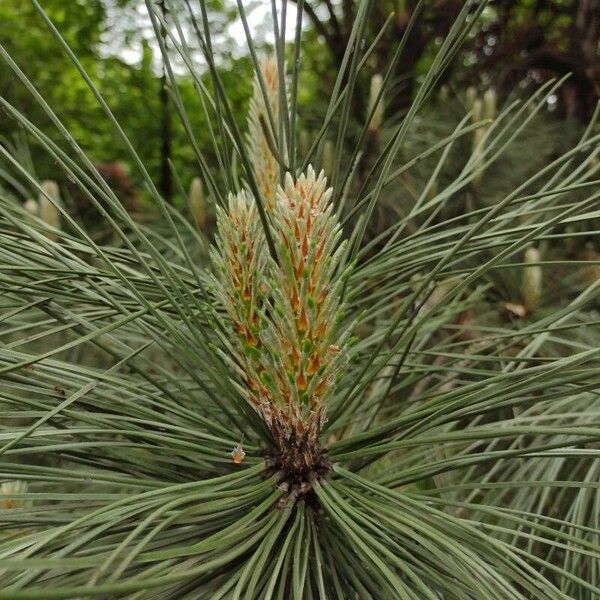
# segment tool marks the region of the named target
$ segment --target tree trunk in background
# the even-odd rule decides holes
[[[159,99],[160,111],[160,169],[159,190],[166,201],[170,202],[172,198],[172,177],[170,164],[172,140],[172,130],[169,98],[167,88],[167,75],[165,66],[163,63],[162,75],[160,81]],[[166,16],[166,9],[164,0],[160,0],[159,6],[164,19]],[[166,46],[167,40],[165,31],[161,29],[161,34]]]
[[[580,55],[584,72],[591,85],[590,98],[586,100],[588,112],[592,111],[600,94],[600,0],[580,0],[575,18],[575,25],[574,29],[576,33],[574,41],[577,45]]]
[[[172,200],[172,181],[170,164],[171,150],[171,119],[169,101],[167,89],[167,79],[163,67],[163,74],[160,81],[160,102],[161,112],[160,137],[161,141],[160,154],[160,171],[159,190],[166,201]]]
[[[435,10],[428,14],[426,24],[422,13],[416,21],[408,38],[394,74],[394,84],[386,98],[388,116],[406,111],[411,105],[416,85],[417,67],[431,41],[431,36],[443,38],[447,35],[462,6],[462,0],[437,0],[435,4]],[[406,0],[397,4],[395,18],[391,28],[391,35],[384,36],[381,44],[375,55],[377,69],[380,73],[384,72],[392,55],[406,32],[413,13],[417,6],[418,2],[414,0]],[[390,12],[382,5],[378,5],[379,10],[375,11],[377,20],[376,31],[382,28]]]

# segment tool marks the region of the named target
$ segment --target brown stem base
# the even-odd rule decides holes
[[[313,490],[314,486],[328,475],[332,467],[331,463],[321,445],[312,437],[294,430],[288,438],[275,440],[275,447],[262,451],[266,461],[265,477],[276,476],[279,488],[286,492],[279,502],[280,507],[287,506],[290,502],[294,503],[301,499],[314,508],[318,510],[318,502]]]

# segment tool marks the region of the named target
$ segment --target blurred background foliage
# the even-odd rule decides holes
[[[528,95],[546,80],[572,73],[568,81],[550,98],[539,135],[531,134],[526,141],[530,155],[545,161],[574,139],[592,112],[600,93],[600,66],[599,45],[600,0],[495,0],[490,3],[467,41],[438,84],[439,94],[421,111],[422,128],[413,136],[415,143],[449,132],[470,107],[468,90],[481,96],[493,84],[499,106],[521,94]],[[158,46],[142,0],[42,0],[43,7],[93,79],[166,199],[181,206],[185,201],[182,192],[199,173],[193,151],[173,106]],[[3,0],[0,4],[0,42],[35,85],[59,118],[122,193],[142,200],[144,191],[126,150],[87,87],[59,46],[54,41],[29,1]],[[311,0],[304,3],[304,36],[299,98],[304,129],[315,134],[332,91],[358,3],[353,0]],[[419,82],[460,9],[462,0],[425,0],[394,74],[394,82],[385,100],[385,125],[397,123],[409,106]],[[242,126],[251,87],[251,64],[234,0],[212,0],[204,3],[209,11],[222,79],[234,112]],[[382,35],[361,77],[352,110],[357,133],[366,116],[371,76],[383,71],[419,3],[412,0],[380,0],[373,5],[365,45]],[[41,109],[3,61],[0,65],[0,93],[56,142],[60,138]],[[180,93],[201,151],[209,158],[213,157],[209,131],[188,70],[183,63],[177,76]],[[258,46],[269,44],[267,31],[271,30],[269,2],[245,2]],[[194,45],[194,33],[185,0],[170,3],[175,15],[155,0],[169,24],[179,23],[189,43]],[[34,146],[29,147],[37,179],[56,179],[68,195],[68,186],[46,156]],[[11,148],[18,142],[18,125],[0,114],[0,140]],[[508,158],[503,175],[509,176],[524,163]],[[198,72],[208,79],[200,52],[196,52]],[[182,61],[172,47],[174,65]],[[168,47],[173,45],[163,30]]]

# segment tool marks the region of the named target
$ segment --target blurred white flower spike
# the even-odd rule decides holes
[[[265,87],[266,99],[257,75],[254,79],[253,89],[248,118],[248,134],[247,143],[257,185],[268,211],[272,209],[274,205],[280,171],[279,165],[269,146],[269,143],[265,134],[265,128],[274,144],[278,137],[278,132],[273,131],[269,114],[269,108],[275,128],[279,122],[279,76],[278,65],[275,57],[267,56],[261,63],[261,74]]]

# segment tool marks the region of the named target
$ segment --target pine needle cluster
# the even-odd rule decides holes
[[[599,215],[598,110],[569,147],[501,177],[503,162],[529,143],[530,127],[562,82],[547,82],[531,98],[497,107],[497,98],[469,92],[470,104],[450,129],[421,117],[454,55],[486,8],[486,1],[465,2],[419,82],[411,108],[396,123],[385,106],[406,39],[399,40],[382,74],[373,78],[370,107],[362,122],[352,122],[352,103],[369,64],[369,0],[357,1],[349,44],[318,130],[299,133],[302,18],[292,42],[275,26],[274,55],[258,61],[243,2],[237,3],[256,73],[246,132],[232,111],[217,64],[206,3],[188,4],[190,28],[181,26],[179,13],[145,3],[166,65],[176,51],[193,77],[211,139],[210,155],[223,171],[218,176],[189,128],[190,146],[197,150],[198,174],[185,215],[165,201],[96,86],[37,0],[31,0],[53,41],[63,49],[114,127],[146,189],[154,218],[141,224],[129,212],[20,67],[0,46],[0,55],[61,134],[60,145],[1,96],[0,107],[81,193],[113,238],[106,244],[74,218],[65,195],[38,178],[8,145],[0,147],[0,600],[97,598],[214,599],[590,600],[600,596],[599,460],[600,424],[597,249],[593,245]],[[189,122],[174,69],[164,71],[170,99],[185,124]],[[187,35],[193,34],[209,74],[199,72]],[[209,258],[203,253],[212,224],[208,215],[217,214]],[[403,7],[408,33],[420,15]],[[273,2],[274,24],[282,17]]]

